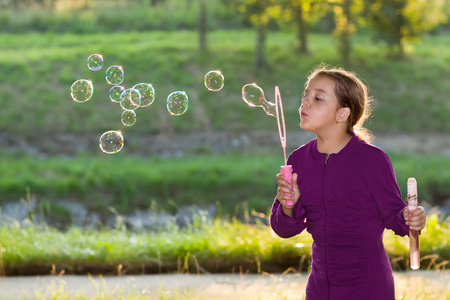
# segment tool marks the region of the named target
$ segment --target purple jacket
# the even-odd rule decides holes
[[[390,159],[384,151],[363,141],[351,132],[353,136],[349,142],[339,153],[328,155],[318,152],[316,138],[292,152],[287,162],[293,166],[293,172],[298,174],[298,184],[301,196],[293,211],[293,218],[284,214],[277,199],[273,203],[270,220],[272,228],[276,234],[283,238],[289,238],[301,233],[305,228],[312,236],[314,241],[312,245],[312,265],[306,289],[306,300],[333,300],[342,299],[349,300],[356,299],[390,300],[395,299],[394,284],[391,266],[382,241],[384,229],[391,229],[398,235],[403,236],[408,234],[409,229],[401,215],[406,204],[402,199]]]

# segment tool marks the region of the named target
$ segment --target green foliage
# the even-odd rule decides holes
[[[63,160],[58,158],[42,159],[24,157],[19,160],[7,155],[0,160],[1,169],[0,178],[0,192],[5,200],[24,198],[27,186],[39,202],[53,202],[60,199],[75,199],[84,203],[91,209],[106,213],[111,206],[123,213],[136,208],[148,209],[154,201],[164,210],[174,212],[177,206],[194,204],[205,205],[219,201],[223,207],[224,215],[232,215],[245,204],[248,209],[266,213],[271,206],[276,187],[275,176],[281,163],[281,156],[264,153],[244,155],[239,154],[190,156],[178,158],[146,158],[128,157],[124,151],[112,156],[81,156]],[[402,194],[406,195],[406,182],[408,177],[417,177],[420,200],[435,203],[446,200],[450,194],[450,160],[448,156],[430,155],[409,155],[392,153],[391,157]]]
[[[42,5],[38,3],[5,7],[0,3],[0,23],[2,32],[52,32],[61,33],[65,32],[78,33],[92,33],[126,31],[171,30],[195,29],[197,25],[198,11],[199,6],[197,1],[166,0],[156,6],[144,1],[102,1],[97,0],[88,2],[82,1],[53,1],[53,5]],[[208,11],[207,16],[209,29],[236,27],[240,25],[240,19],[231,11],[224,6],[220,1],[208,1]]]
[[[435,27],[447,21],[447,16],[444,10],[444,1],[438,0],[426,1],[410,0],[406,1],[400,0],[378,0],[373,2],[368,15],[369,24],[374,28],[378,38],[384,41],[393,48],[397,46],[397,51],[399,55],[403,55],[404,47],[411,41],[420,37],[427,32],[431,31]]]
[[[64,268],[66,272],[82,272],[92,266],[109,273],[116,273],[120,264],[128,274],[146,272],[156,273],[180,271],[196,272],[199,266],[210,272],[229,272],[240,269],[254,273],[271,272],[282,272],[289,268],[300,271],[305,271],[309,265],[312,239],[307,232],[293,238],[283,239],[276,236],[269,227],[262,225],[247,225],[234,221],[216,220],[208,223],[200,222],[189,228],[181,230],[174,225],[161,232],[130,232],[122,229],[108,230],[82,230],[74,227],[63,233],[50,228],[32,227],[0,227],[0,235],[3,263],[7,275],[14,270],[24,270],[39,267],[50,270],[52,263],[59,269]],[[450,233],[448,229],[448,220],[442,220],[436,215],[430,215],[426,226],[421,235],[422,269],[443,270],[448,269]],[[385,231],[384,244],[396,270],[400,266],[408,266],[408,238],[395,236],[391,231]],[[180,266],[180,260],[185,262]]]

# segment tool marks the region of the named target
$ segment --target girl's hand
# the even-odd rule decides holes
[[[285,180],[283,175],[280,173],[276,175],[278,185],[277,192],[277,197],[278,201],[282,204],[283,212],[292,217],[292,211],[298,201],[300,197],[300,193],[299,188],[297,182],[297,175],[298,174],[294,173],[292,179],[292,186]],[[286,201],[290,201],[289,200],[294,202],[294,204],[290,206],[286,206]]]
[[[420,206],[419,205],[417,209],[410,213],[407,206],[403,210],[403,216],[405,220],[405,224],[409,226],[411,230],[415,230],[417,231],[421,230],[425,227],[426,219],[426,213],[424,208]]]

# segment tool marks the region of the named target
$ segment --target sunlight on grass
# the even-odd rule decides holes
[[[271,273],[282,272],[290,268],[295,271],[306,271],[309,265],[312,239],[307,232],[290,239],[282,239],[276,236],[270,228],[265,225],[248,225],[235,220],[210,220],[198,217],[192,226],[181,229],[175,223],[161,231],[149,232],[145,231],[133,232],[119,225],[116,229],[88,230],[73,227],[64,232],[48,227],[38,227],[4,226],[0,227],[0,236],[3,264],[6,276],[13,270],[39,270],[39,274],[62,273],[80,274],[97,270],[104,274],[136,274],[177,272],[206,273],[229,272]],[[448,219],[444,220],[435,214],[429,214],[426,226],[421,235],[421,270],[448,270],[450,257]],[[394,270],[404,270],[409,268],[408,238],[396,236],[388,229],[383,240]]]

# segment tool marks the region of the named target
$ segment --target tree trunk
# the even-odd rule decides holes
[[[341,35],[341,49],[342,57],[344,64],[348,64],[350,62],[351,50],[351,40],[350,25],[352,21],[351,16],[351,8],[352,0],[344,0],[343,9],[344,17],[346,21],[345,27]]]
[[[259,21],[257,25],[257,39],[255,55],[255,64],[256,70],[259,70],[265,67],[265,50],[266,30],[266,26],[263,22]]]
[[[299,43],[299,49],[298,49],[300,53],[306,53],[308,52],[307,39],[307,25],[304,18],[302,3],[298,3],[300,4],[294,8],[295,17],[297,25],[297,36]]]
[[[207,50],[206,37],[207,28],[206,13],[206,7],[205,0],[200,0],[199,19],[199,47],[201,52],[205,52]]]
[[[404,58],[404,49],[402,41],[402,36],[403,38],[402,32],[402,28],[404,25],[404,20],[403,11],[405,4],[401,3],[397,3],[400,5],[396,7],[396,11],[399,12],[396,14],[395,27],[395,43],[397,47],[397,52],[396,54],[398,58]]]

